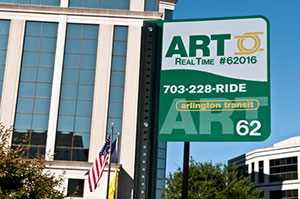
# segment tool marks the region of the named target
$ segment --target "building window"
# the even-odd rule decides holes
[[[255,172],[254,167],[255,163],[253,161],[251,164],[251,182],[255,182]]]
[[[297,166],[297,157],[290,157],[288,158],[276,159],[270,160],[270,182],[280,181],[289,180],[298,179]]]
[[[5,67],[7,50],[9,33],[10,25],[10,21],[6,20],[0,20],[0,102],[1,100],[2,92],[3,82]]]
[[[130,0],[69,0],[69,7],[89,8],[93,8],[110,9],[129,10],[129,8]]]
[[[60,0],[0,0],[0,3],[11,4],[17,4],[34,5],[51,6],[60,6]]]
[[[241,166],[237,168],[243,176],[248,177],[248,165],[245,165]]]
[[[259,161],[259,183],[264,183],[264,162],[263,161]]]
[[[158,11],[158,0],[145,0],[145,9],[144,7],[145,11],[151,11],[155,12]]]
[[[122,26],[115,26],[114,29],[113,46],[111,71],[110,84],[108,112],[107,127],[107,133],[109,134],[111,131],[111,123],[114,123],[114,132],[118,132],[121,133],[122,127],[123,102],[124,92],[126,63],[127,47],[128,27]]]
[[[57,23],[35,22],[27,22],[26,25],[25,38],[23,51],[19,86],[15,120],[13,138],[13,147],[16,147],[20,142],[26,133],[30,141],[26,144],[31,147],[24,156],[31,158],[37,153],[44,154],[45,152],[46,139],[47,135],[49,111],[51,95],[54,63],[56,46],[57,28]]]
[[[282,190],[274,191],[270,191],[270,199],[298,199],[298,189],[293,189],[295,190],[286,190],[280,191]]]
[[[165,20],[172,20],[173,18],[173,10],[165,9],[165,11],[164,16]]]
[[[70,197],[83,197],[84,184],[84,180],[82,179],[69,179],[68,182],[67,196]]]
[[[66,45],[65,49],[63,71],[58,118],[58,124],[56,136],[55,158],[57,160],[87,161],[89,148],[92,111],[93,104],[94,84],[98,36],[98,25],[67,24],[67,28]]]

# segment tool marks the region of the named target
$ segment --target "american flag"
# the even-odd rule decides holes
[[[92,192],[96,189],[100,182],[105,166],[109,163],[110,151],[110,136],[108,136],[105,143],[96,159],[95,159],[94,163],[91,168],[88,172],[88,177],[90,192]]]

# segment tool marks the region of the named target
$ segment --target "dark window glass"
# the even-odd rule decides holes
[[[55,53],[57,32],[57,23],[35,22],[27,22],[26,25],[25,37],[19,85],[15,121],[14,125],[13,146],[18,144],[25,134],[28,136],[29,140],[30,149],[25,155],[30,158],[37,153],[44,154],[45,152],[50,104]],[[45,45],[42,44],[46,41]]]
[[[259,183],[264,183],[264,162],[263,161],[259,161]]]
[[[128,10],[129,10],[130,0],[70,0],[69,3],[69,7],[73,7],[90,8],[94,8],[109,9]]]
[[[10,25],[10,21],[6,20],[0,20],[0,100],[1,102],[2,90],[5,67],[7,50],[8,40]]]
[[[113,45],[112,58],[111,75],[110,79],[109,102],[108,116],[107,125],[107,133],[109,134],[111,130],[111,124],[114,123],[114,132],[121,133],[122,127],[123,102],[124,91],[125,77],[126,59],[127,49],[127,45],[128,27],[122,26],[115,26],[114,28]],[[120,149],[120,147],[117,148]]]
[[[60,0],[0,0],[0,3],[14,4],[18,4],[33,5],[51,6],[60,6]]]
[[[297,164],[297,157],[288,157],[290,158],[286,158],[270,160],[270,182],[298,179]]]
[[[292,190],[286,190],[270,191],[270,199],[298,199],[298,190],[296,189]]]
[[[68,24],[67,27],[66,48],[64,57],[64,61],[62,81],[60,101],[56,139],[56,145],[55,149],[56,153],[55,158],[57,160],[88,161],[88,152],[89,146],[91,121],[93,102],[94,84],[95,74],[98,34],[98,25]]]
[[[68,181],[68,185],[67,196],[72,197],[83,197],[84,184],[84,180],[82,179],[69,179]]]
[[[254,182],[255,182],[255,177],[254,164],[255,166],[254,162],[252,163],[251,164],[251,181]]]
[[[165,9],[165,16],[164,14],[165,20],[169,20],[173,19],[173,10]]]
[[[158,0],[145,0],[145,11],[155,11],[153,12],[158,11]]]

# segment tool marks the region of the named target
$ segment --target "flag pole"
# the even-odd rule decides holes
[[[111,128],[110,143],[110,152],[109,156],[110,154],[108,169],[108,175],[107,186],[106,199],[108,199],[109,195],[109,184],[110,178],[111,162],[111,158],[112,148],[111,150],[112,146],[113,134],[114,123],[111,123]]]
[[[118,164],[118,149],[119,145],[118,147],[119,143],[119,139],[120,133],[117,133],[116,149],[116,164]],[[114,199],[117,198],[118,190],[118,181],[117,179],[116,188],[114,198]],[[119,171],[117,174],[117,178],[118,179]],[[116,169],[118,169],[117,166]]]

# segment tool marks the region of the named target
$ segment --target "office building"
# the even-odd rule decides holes
[[[274,144],[274,147],[267,147],[260,149],[254,150],[230,160],[229,159],[229,164],[236,163],[237,167],[243,171],[247,175],[249,175],[250,181],[255,183],[255,188],[262,190],[262,194],[265,199],[296,199],[300,198],[300,181],[299,174],[300,168],[299,164],[300,152],[300,136],[296,137],[293,137]]]
[[[119,164],[112,165],[111,178],[115,169],[121,166],[122,170],[119,177],[119,185],[118,198],[132,198],[134,171],[136,136],[141,37],[141,28],[144,20],[161,20],[166,17],[170,18],[177,0],[25,0],[0,0],[0,82],[1,96],[0,119],[6,127],[13,126],[13,138],[10,146],[15,147],[22,136],[28,133],[30,150],[25,155],[30,158],[37,153],[44,154],[48,152],[56,155],[46,157],[52,172],[59,174],[66,170],[64,183],[66,195],[71,195],[74,187],[79,186],[77,198],[105,198],[106,188],[107,170],[105,170],[100,187],[93,193],[89,192],[86,173],[103,145],[107,135],[111,130],[111,123],[114,123],[114,131],[120,133]],[[165,161],[165,143],[160,143],[160,157],[162,164],[160,170],[160,176],[164,175]],[[159,177],[160,186],[163,178]]]

